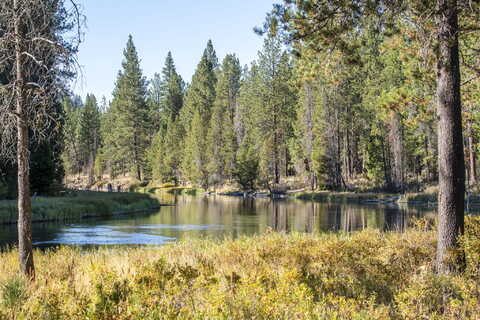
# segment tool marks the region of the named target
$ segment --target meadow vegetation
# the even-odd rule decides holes
[[[480,312],[480,217],[468,217],[466,234],[462,239],[468,262],[466,270],[462,275],[437,275],[434,271],[436,244],[435,229],[421,221],[406,233],[385,233],[369,230],[348,234],[325,234],[317,235],[272,233],[233,240],[187,240],[157,248],[106,248],[89,251],[68,247],[35,253],[38,268],[37,280],[31,283],[18,276],[16,249],[0,253],[0,319],[253,319],[477,319]]]
[[[32,222],[60,221],[66,221],[77,220],[88,217],[107,217],[122,212],[126,212],[156,208],[160,206],[159,200],[152,196],[146,194],[128,193],[84,192],[86,191],[71,191],[66,193],[63,197],[38,197],[32,201]],[[17,208],[17,201],[0,201],[0,224],[8,224],[15,223],[18,217]]]

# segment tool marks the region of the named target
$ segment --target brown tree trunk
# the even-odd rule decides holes
[[[395,191],[399,191],[403,190],[404,182],[404,178],[403,171],[404,173],[403,158],[403,142],[401,128],[401,118],[399,112],[392,111],[391,114],[389,136],[389,144],[391,149],[391,153],[393,157],[392,165],[392,169],[391,173],[393,186]]]
[[[88,186],[92,186],[94,182],[94,156],[93,152],[90,152],[89,158],[88,171]]]
[[[469,158],[469,167],[470,185],[475,185],[476,183],[476,155],[474,149],[474,139],[472,129],[472,124],[470,120],[468,123],[468,134],[469,134],[468,138]]]
[[[274,151],[274,183],[279,185],[280,181],[280,169],[279,160],[278,140],[279,142],[277,130],[278,132],[277,116],[278,115],[274,114],[274,125],[275,129],[274,134],[274,142],[273,140],[274,146],[273,145]]]
[[[15,25],[15,45],[16,63],[15,67],[16,79],[16,102],[17,124],[17,153],[18,175],[18,234],[19,256],[21,271],[30,278],[34,280],[35,274],[32,245],[31,214],[31,203],[29,173],[29,136],[25,106],[25,97],[24,89],[25,81],[23,73],[23,68],[21,24],[21,17],[17,15],[20,10],[18,0],[14,0],[14,10],[16,14],[14,23]]]
[[[313,162],[312,157],[314,136],[313,135],[313,126],[314,106],[314,102],[313,89],[311,83],[307,82],[304,84],[305,96],[305,112],[304,116],[305,134],[304,140],[305,146],[306,160],[305,162],[308,175],[309,183],[313,191],[315,187],[313,167]]]
[[[464,270],[465,265],[465,254],[459,250],[459,238],[464,232],[464,204],[465,182],[465,169],[462,130],[462,121],[460,87],[457,0],[437,0],[437,16],[436,20],[438,36],[437,87],[438,110],[439,119],[438,132],[439,156],[439,199],[438,212],[439,218],[437,256],[437,272],[442,273],[447,273]]]

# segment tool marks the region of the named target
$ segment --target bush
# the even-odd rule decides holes
[[[62,248],[56,251],[36,252],[37,281],[29,287],[28,296],[22,296],[23,285],[16,285],[16,251],[0,253],[0,283],[13,283],[7,291],[13,303],[3,303],[0,309],[0,319],[7,319],[13,314],[20,319],[219,319],[477,319],[480,312],[480,284],[478,263],[480,218],[468,218],[466,235],[462,241],[468,258],[467,271],[463,275],[437,276],[433,271],[436,248],[436,231],[411,230],[404,234],[367,230],[351,234],[328,234],[318,235],[269,233],[259,236],[222,241],[208,240],[188,240],[154,249],[148,248],[99,249],[85,252],[74,248]]]
[[[0,285],[1,291],[2,302],[5,307],[11,309],[15,310],[25,302],[27,296],[26,293],[26,282],[24,278],[14,277],[7,280],[4,284]]]

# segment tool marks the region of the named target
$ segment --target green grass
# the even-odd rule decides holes
[[[69,192],[65,197],[53,197],[49,198],[39,197],[32,201],[32,219],[34,222],[45,221],[63,221],[78,220],[87,216],[91,217],[94,216],[103,217],[110,216],[116,213],[140,210],[154,208],[160,205],[158,199],[147,194],[125,193],[115,193],[87,192],[78,191],[74,192]],[[17,206],[16,201],[0,201],[0,224],[13,223],[17,221]]]
[[[0,319],[114,319],[118,320],[147,319],[477,319],[480,312],[480,217],[467,219],[467,232],[462,241],[468,260],[466,272],[460,275],[438,276],[433,271],[436,246],[435,231],[423,231],[423,227],[410,230],[406,233],[386,233],[370,230],[349,234],[325,234],[319,235],[270,233],[253,237],[243,237],[237,240],[188,240],[158,248],[136,248],[100,249],[88,251],[67,247],[52,251],[35,251],[37,281],[29,283],[18,276],[18,259],[16,250],[0,253]]]

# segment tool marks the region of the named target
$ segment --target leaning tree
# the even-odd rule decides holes
[[[465,265],[464,252],[460,250],[459,239],[464,231],[464,209],[465,175],[462,124],[460,62],[461,64],[459,40],[462,35],[480,31],[480,0],[354,0],[283,0],[283,4],[275,4],[272,12],[268,14],[264,29],[256,30],[261,33],[267,31],[280,32],[285,35],[287,42],[313,51],[340,50],[348,56],[354,53],[359,44],[355,39],[355,34],[371,21],[375,21],[379,26],[378,31],[396,30],[395,22],[400,19],[416,28],[418,39],[430,47],[437,57],[437,87],[436,91],[438,123],[439,213],[437,259],[437,269],[441,274],[463,269]]]
[[[54,126],[58,126],[54,112],[58,112],[56,107],[66,88],[66,80],[75,74],[76,64],[75,56],[81,37],[80,29],[82,18],[75,0],[1,0],[0,5],[0,71],[3,75],[0,84],[0,152],[3,157],[15,162],[18,169],[18,238],[20,265],[23,273],[33,279],[35,275],[32,246],[31,215],[32,211],[30,191],[30,140],[40,141],[46,138]]]

